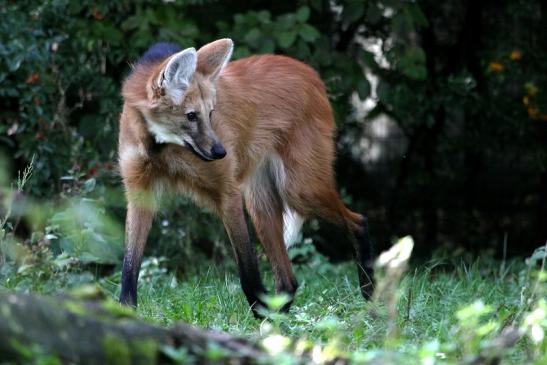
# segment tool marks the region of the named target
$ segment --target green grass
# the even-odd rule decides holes
[[[364,301],[358,289],[357,277],[353,263],[330,264],[322,257],[316,255],[305,264],[294,265],[300,286],[290,312],[285,315],[275,315],[265,320],[256,320],[251,313],[240,287],[235,265],[230,261],[220,264],[205,260],[191,263],[185,267],[186,276],[176,277],[173,270],[166,270],[164,261],[151,258],[145,260],[139,284],[139,303],[137,315],[147,321],[167,327],[180,320],[204,328],[224,331],[253,339],[262,338],[274,333],[283,335],[295,340],[304,338],[322,346],[335,346],[337,351],[401,365],[410,359],[428,364],[424,359],[433,358],[439,363],[453,364],[476,356],[490,346],[490,341],[499,335],[506,326],[521,324],[523,316],[537,301],[527,302],[533,280],[522,258],[503,263],[488,259],[477,259],[471,264],[453,259],[437,260],[412,267],[380,299],[370,302]],[[47,294],[63,292],[86,283],[98,284],[113,299],[118,299],[120,275],[117,270],[109,276],[95,276],[79,269],[43,271],[33,266],[21,272],[11,272],[6,268],[0,269],[0,286],[17,291],[29,291]],[[505,351],[502,364],[542,364],[531,360],[537,357],[538,350],[526,338]],[[262,256],[261,264],[265,282],[271,287],[273,283],[266,260]],[[471,314],[458,318],[458,311],[474,303],[470,310]],[[396,314],[390,314],[389,302],[396,303]],[[546,293],[544,282],[539,292]]]
[[[491,260],[483,261],[477,260],[472,265],[435,262],[412,268],[404,277],[396,294],[400,294],[396,324],[400,349],[418,347],[432,341],[443,343],[452,343],[459,324],[456,313],[459,309],[480,299],[495,309],[489,319],[505,326],[520,313],[523,306],[521,294],[526,266],[519,260],[511,262],[500,272],[501,263]],[[294,266],[300,286],[289,314],[283,316],[279,322],[279,332],[292,338],[307,338],[313,341],[326,344],[334,335],[346,351],[362,351],[385,347],[387,329],[391,321],[382,304],[365,302],[359,293],[355,269],[353,263],[331,264],[323,260],[314,260],[312,264]],[[232,265],[221,266],[205,262],[190,270],[193,274],[178,280],[169,272],[150,274],[145,270],[139,285],[139,300],[138,315],[147,320],[167,326],[181,320],[205,328],[220,330],[253,338],[267,332],[268,320],[258,321],[252,316],[240,287],[236,271]],[[115,298],[119,292],[119,275],[102,281],[102,286]],[[521,363],[525,360],[523,352],[517,348],[508,354],[508,358]],[[271,285],[271,276],[266,276],[266,281]]]

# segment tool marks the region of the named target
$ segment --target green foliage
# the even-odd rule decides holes
[[[134,61],[150,45],[159,41],[171,41],[186,46],[197,46],[220,35],[233,37],[237,45],[235,53],[236,58],[253,53],[286,53],[313,64],[332,66],[331,74],[340,74],[338,67],[357,72],[356,76],[362,75],[354,60],[340,58],[336,61],[321,47],[329,41],[310,23],[311,9],[305,5],[289,13],[274,16],[267,10],[247,12],[233,16],[224,16],[207,25],[196,23],[196,16],[204,10],[193,2],[158,3],[153,1],[126,2],[122,3],[86,1],[74,2],[64,0],[43,3],[35,1],[12,3],[1,9],[6,20],[0,28],[2,64],[0,73],[3,108],[0,117],[3,121],[0,131],[2,141],[15,150],[15,157],[29,161],[33,154],[39,155],[32,193],[39,195],[50,194],[58,189],[58,181],[69,169],[88,177],[100,176],[103,183],[110,183],[102,174],[114,166],[117,124],[121,103],[119,88],[124,75],[129,71],[128,62]],[[347,87],[335,92],[348,95],[352,90]],[[346,75],[345,80],[357,80],[362,78]]]
[[[77,259],[84,264],[89,262],[115,264],[119,263],[123,247],[123,230],[118,223],[105,216],[104,208],[91,199],[78,199],[70,203],[65,209],[53,215],[49,221],[51,225],[46,228],[54,251],[59,251]]]
[[[272,19],[271,12],[264,10],[258,12],[252,11],[234,16],[234,26],[225,22],[221,22],[217,25],[221,33],[230,35],[239,46],[235,49],[234,57],[239,58],[258,53],[270,53],[291,51],[296,56],[302,59],[309,59],[311,54],[310,44],[312,47],[314,43],[321,35],[316,28],[307,23],[310,15],[310,9],[307,7],[301,7],[294,13],[283,14]]]
[[[339,129],[340,168],[337,175],[341,186],[347,186],[359,211],[364,205],[373,216],[382,217],[387,206],[390,222],[378,217],[380,241],[387,242],[393,233],[386,226],[401,232],[413,232],[418,244],[442,230],[459,242],[480,233],[488,237],[499,231],[499,217],[482,208],[492,203],[492,197],[473,193],[492,190],[480,182],[500,181],[498,172],[528,166],[508,176],[528,175],[528,179],[508,180],[504,191],[515,194],[511,201],[529,201],[514,227],[524,227],[535,219],[530,212],[544,213],[541,204],[547,197],[536,187],[542,185],[546,156],[544,144],[547,95],[542,88],[546,74],[543,59],[541,21],[535,15],[543,10],[538,2],[502,2],[495,9],[452,1],[446,2],[386,0],[382,1],[323,1],[279,2],[277,7],[266,8],[258,2],[177,1],[163,2],[144,0],[126,2],[61,0],[8,2],[0,11],[4,20],[0,26],[0,153],[10,157],[11,171],[21,170],[36,156],[34,178],[28,186],[30,196],[56,199],[70,185],[96,181],[96,197],[121,225],[123,221],[123,201],[116,169],[116,139],[121,103],[119,88],[132,63],[152,44],[163,40],[196,47],[219,37],[232,37],[235,43],[234,59],[257,53],[278,53],[295,57],[316,68],[326,83]],[[159,228],[154,231],[151,241],[158,242],[156,254],[176,258],[187,257],[187,246],[191,243],[223,255],[225,239],[222,227],[184,200],[161,217],[170,224],[169,235]],[[404,136],[398,156],[386,166],[368,166],[364,176],[359,161],[367,149],[367,123],[379,116],[390,117]],[[431,204],[442,207],[438,214],[431,213],[427,202],[416,205],[424,191],[430,191]],[[356,111],[355,96],[372,106],[366,117]],[[503,214],[507,219],[520,207],[508,202]],[[441,216],[449,215],[446,227],[437,223]],[[478,14],[470,24],[465,23],[466,14]],[[485,224],[465,224],[481,217]],[[410,209],[417,210],[416,217],[404,214]],[[454,199],[455,195],[466,195],[467,199]]]
[[[232,37],[236,43],[235,58],[256,53],[285,53],[309,63],[325,75],[330,94],[337,98],[334,108],[347,115],[350,108],[349,97],[356,89],[364,100],[370,93],[370,87],[357,60],[329,49],[334,35],[322,33],[317,26],[317,9],[304,4],[288,12],[278,13],[268,10],[225,12],[225,5],[212,2],[166,2],[142,1],[121,3],[88,1],[74,2],[62,0],[43,3],[36,1],[11,3],[0,10],[6,20],[0,27],[0,70],[2,105],[0,116],[0,138],[8,154],[12,153],[17,162],[16,169],[22,169],[32,156],[36,156],[34,177],[27,186],[28,193],[42,202],[44,198],[55,199],[60,195],[61,205],[49,210],[48,217],[34,218],[33,229],[44,229],[54,253],[67,252],[71,257],[88,262],[114,263],[118,259],[121,241],[118,226],[123,224],[123,202],[116,170],[116,134],[121,105],[119,89],[124,76],[129,72],[129,63],[135,60],[152,44],[159,41],[170,41],[185,46],[198,46],[219,37]],[[158,243],[155,251],[174,260],[188,259],[190,246],[204,247],[205,255],[227,256],[226,239],[222,225],[212,217],[202,214],[189,200],[177,199],[160,214],[161,225],[154,228],[150,241]],[[203,22],[203,14],[209,11],[219,15],[212,21]],[[116,221],[108,221],[105,213],[114,214]],[[70,202],[66,197],[77,197]]]
[[[22,291],[37,290],[46,292],[58,291],[60,287],[80,286],[93,280],[94,276],[84,270],[86,264],[116,264],[120,261],[123,241],[122,230],[117,223],[108,217],[99,201],[89,197],[95,186],[93,180],[87,180],[78,190],[79,198],[65,198],[63,202],[57,206],[47,205],[41,202],[32,200],[25,196],[27,186],[35,167],[33,158],[30,165],[25,168],[11,187],[0,186],[0,190],[7,198],[0,210],[6,213],[0,222],[0,277],[4,282],[4,286]],[[28,240],[21,241],[14,233],[23,219],[35,230]],[[59,282],[55,283],[52,279],[59,277]]]

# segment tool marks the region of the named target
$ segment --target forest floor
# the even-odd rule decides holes
[[[250,338],[264,338],[272,334],[285,336],[291,339],[306,339],[325,348],[334,348],[335,352],[348,354],[358,363],[376,359],[384,363],[409,363],[437,364],[470,363],[482,357],[501,357],[501,364],[545,364],[545,337],[536,343],[525,335],[513,346],[503,346],[503,335],[510,328],[519,328],[524,332],[528,314],[543,305],[543,318],[535,319],[540,322],[539,329],[545,330],[545,301],[537,298],[538,293],[545,293],[545,283],[538,283],[522,258],[500,263],[491,259],[477,259],[471,264],[453,259],[431,261],[410,268],[393,287],[387,286],[382,298],[366,303],[359,293],[354,264],[347,263],[332,264],[319,255],[303,264],[294,265],[300,286],[289,314],[273,314],[263,320],[256,320],[249,309],[240,287],[236,269],[232,263],[218,264],[207,261],[192,264],[185,268],[185,274],[177,276],[165,267],[166,260],[148,257],[143,264],[139,286],[138,316],[148,321],[165,326],[182,321],[204,328],[224,331]],[[63,272],[26,276],[24,271],[10,275],[6,268],[0,278],[0,286],[15,290],[45,293],[62,292],[85,283],[97,284],[115,300],[119,292],[120,275],[117,271],[107,276],[97,276],[87,272],[71,273]],[[266,273],[265,280],[271,287],[272,277]],[[267,270],[266,259],[262,258],[263,271]]]

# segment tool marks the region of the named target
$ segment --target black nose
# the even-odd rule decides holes
[[[216,159],[220,159],[226,156],[226,152],[223,146],[219,143],[214,143],[211,149],[211,155]]]

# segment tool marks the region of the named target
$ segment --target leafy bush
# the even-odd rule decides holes
[[[121,105],[119,86],[129,70],[129,63],[137,58],[151,44],[158,41],[171,41],[186,46],[198,46],[221,35],[233,37],[236,43],[236,58],[250,53],[274,52],[291,54],[327,70],[334,76],[349,67],[355,73],[344,78],[344,87],[332,84],[333,93],[346,96],[341,104],[347,104],[355,82],[362,82],[362,72],[356,60],[337,58],[324,50],[329,41],[310,22],[311,9],[306,5],[276,16],[266,9],[259,12],[249,11],[234,15],[228,12],[218,16],[216,23],[198,21],[206,6],[200,2],[178,2],[160,3],[152,1],[123,2],[91,1],[74,2],[61,0],[43,3],[36,1],[12,3],[0,10],[7,20],[0,27],[0,53],[2,57],[0,71],[2,106],[0,130],[1,141],[6,145],[5,152],[13,155],[16,169],[21,169],[31,156],[36,156],[34,177],[27,188],[31,196],[51,199],[60,193],[60,198],[78,195],[79,190],[88,195],[85,184],[94,181],[93,199],[119,222],[123,221],[120,181],[116,173],[116,148],[117,126]],[[226,239],[221,225],[185,200],[181,198],[170,213],[160,213],[161,225],[153,230],[151,242],[159,241],[160,253],[175,258],[189,257],[188,245],[192,243],[208,255],[215,252],[224,256]],[[71,210],[55,215],[48,229],[57,230],[75,216]],[[223,5],[205,2],[210,7],[221,9]],[[75,233],[64,232],[76,239]],[[71,203],[81,207],[81,202]],[[85,222],[71,222],[75,225]]]
[[[546,237],[542,218],[546,215],[545,168],[546,104],[544,50],[537,45],[543,44],[543,3],[502,1],[498,6],[426,1],[322,1],[278,2],[268,9],[260,1],[242,2],[193,1],[161,2],[145,0],[127,2],[57,0],[45,2],[33,1],[8,2],[0,10],[3,20],[0,26],[0,153],[9,156],[9,171],[20,171],[36,155],[34,179],[28,185],[30,196],[57,199],[72,193],[65,191],[94,178],[96,184],[94,196],[119,223],[123,222],[123,200],[116,164],[116,140],[121,101],[119,88],[132,63],[152,42],[169,41],[186,46],[198,46],[220,37],[232,37],[236,43],[235,59],[249,54],[273,52],[297,57],[317,69],[328,87],[339,130],[338,180],[357,211],[367,212],[380,247],[393,237],[413,233],[419,252],[427,252],[439,242],[474,250],[476,241],[496,248],[505,236],[522,238],[524,243],[507,240],[509,252],[530,250]],[[181,258],[188,255],[188,246],[192,241],[208,255],[226,253],[226,239],[220,224],[183,199],[178,206],[160,216],[172,229],[156,227],[150,240],[162,248],[157,254]],[[332,256],[344,257],[346,246],[331,244],[338,236],[312,226],[307,233],[321,250]],[[387,135],[379,150],[374,145],[378,130]],[[382,120],[394,126],[383,131]]]

